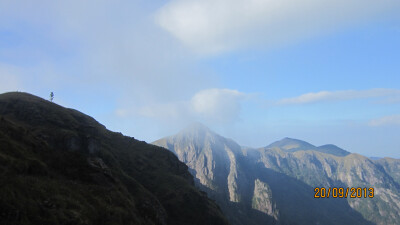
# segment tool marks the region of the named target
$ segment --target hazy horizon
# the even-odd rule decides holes
[[[323,2],[311,0],[293,1],[195,0],[145,1],[69,1],[64,3],[49,1],[24,2],[7,0],[0,3],[0,93],[11,91],[25,91],[46,99],[54,91],[55,102],[66,107],[74,108],[93,117],[110,129],[149,142],[174,134],[193,122],[201,122],[219,134],[232,139],[244,146],[262,147],[285,137],[303,140],[315,145],[334,144],[348,151],[368,156],[400,158],[400,2],[391,0],[375,1],[350,0],[346,1],[329,0]]]

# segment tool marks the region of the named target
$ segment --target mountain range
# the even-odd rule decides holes
[[[153,144],[168,149],[187,165],[195,180],[198,187],[203,190],[220,205],[224,213],[233,225],[256,224],[387,224],[400,224],[400,160],[388,158],[373,160],[358,154],[351,153],[331,144],[317,147],[304,141],[288,138],[283,139],[261,148],[242,147],[233,140],[220,136],[203,125],[198,123],[186,128],[177,134],[157,140]],[[314,198],[316,187],[374,188],[374,198]]]
[[[242,147],[232,139],[221,136],[200,123],[193,124],[177,134],[157,140],[151,144],[111,131],[91,117],[73,109],[69,109],[27,93],[13,92],[0,95],[0,225],[50,224],[71,225],[133,224],[144,225],[198,225],[205,224],[209,225],[322,224],[400,224],[400,160],[389,158],[371,159],[345,150],[333,145],[316,146],[301,140],[286,138],[261,148]],[[314,198],[315,188],[348,187],[374,188],[374,198]]]

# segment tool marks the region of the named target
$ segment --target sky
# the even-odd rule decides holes
[[[194,122],[201,122],[223,136],[231,138],[243,146],[262,147],[285,137],[297,138],[315,145],[334,144],[346,150],[368,156],[400,158],[400,0],[220,0],[108,1],[104,0],[70,1],[44,1],[0,0],[0,92],[23,91],[48,99],[51,91],[55,93],[54,101],[63,106],[76,109],[93,117],[109,129],[149,142],[171,135]]]

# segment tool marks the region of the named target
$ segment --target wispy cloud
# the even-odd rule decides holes
[[[282,99],[278,101],[278,104],[304,104],[320,102],[333,101],[341,101],[355,99],[375,98],[379,98],[392,99],[400,97],[400,90],[396,89],[392,89],[376,88],[377,89],[361,90],[352,90],[330,91],[324,91],[312,93],[308,93],[295,97]]]
[[[378,126],[395,125],[400,125],[400,115],[389,115],[391,116],[387,116],[376,119],[370,120],[369,123],[370,126]]]
[[[121,116],[131,116],[132,114],[164,121],[168,121],[172,123],[186,123],[196,121],[202,121],[217,124],[227,124],[235,122],[239,117],[241,106],[241,102],[245,100],[249,95],[236,90],[226,89],[205,89],[196,93],[189,99],[185,101],[180,101],[156,104],[153,104],[141,107],[137,109],[120,109],[116,111],[116,115]]]
[[[196,52],[209,54],[222,52],[250,45],[264,45],[268,47],[286,43],[340,29],[370,20],[372,18],[397,13],[400,6],[400,2],[395,0],[323,0],[267,0],[263,1],[257,0],[172,0],[159,10],[156,16],[157,21],[163,28]]]

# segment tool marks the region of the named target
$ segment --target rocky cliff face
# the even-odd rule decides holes
[[[217,193],[227,198],[232,202],[239,202],[241,199],[241,188],[239,179],[245,179],[240,167],[237,162],[237,158],[241,151],[241,147],[233,141],[220,136],[213,132],[202,124],[193,124],[174,136],[156,141],[153,144],[169,149],[177,155],[179,159],[187,165],[191,169],[193,176],[198,179],[199,183]]]
[[[98,225],[105,224],[165,225],[170,224],[217,224],[224,225],[228,223],[217,205],[195,187],[193,178],[185,164],[181,163],[175,155],[165,149],[108,130],[94,119],[75,110],[68,109],[26,93],[8,93],[0,95],[0,224],[8,225],[21,224],[94,224]]]
[[[165,147],[177,154],[178,158],[188,165],[193,175],[198,178],[201,186],[218,202],[233,224],[263,224],[267,223],[286,224],[395,224],[400,223],[399,214],[399,190],[397,161],[383,160],[376,162],[360,155],[350,153],[333,145],[326,145],[317,147],[303,141],[287,138],[260,149],[242,148],[231,140],[220,136],[200,124],[184,130],[177,135],[158,140],[154,144]],[[314,187],[375,187],[375,197],[371,199],[364,198],[358,199],[314,199]],[[215,176],[206,178],[204,171]],[[264,217],[259,215],[252,210],[261,213]],[[207,164],[211,160],[211,167]]]
[[[279,219],[279,211],[276,206],[276,204],[273,199],[272,192],[272,191],[268,184],[263,182],[258,179],[256,179],[254,185],[254,189],[252,201],[252,208],[260,211],[268,215],[273,217],[274,219],[278,221]]]
[[[166,148],[175,153],[181,161],[188,165],[193,176],[197,179],[199,186],[215,199],[221,205],[223,210],[228,217],[235,218],[230,222],[239,223],[235,220],[242,221],[238,224],[247,224],[251,223],[255,224],[254,221],[248,220],[246,214],[238,213],[237,210],[241,210],[248,211],[252,209],[251,204],[251,194],[254,190],[253,185],[248,185],[249,181],[244,168],[242,151],[240,146],[232,140],[220,136],[201,124],[193,124],[176,135],[155,141],[153,144]],[[261,201],[267,202],[271,199],[264,199],[263,194],[257,199]],[[267,221],[273,221],[273,216],[267,214]],[[266,210],[259,204],[257,210],[261,211]],[[239,202],[239,205],[234,204]]]

